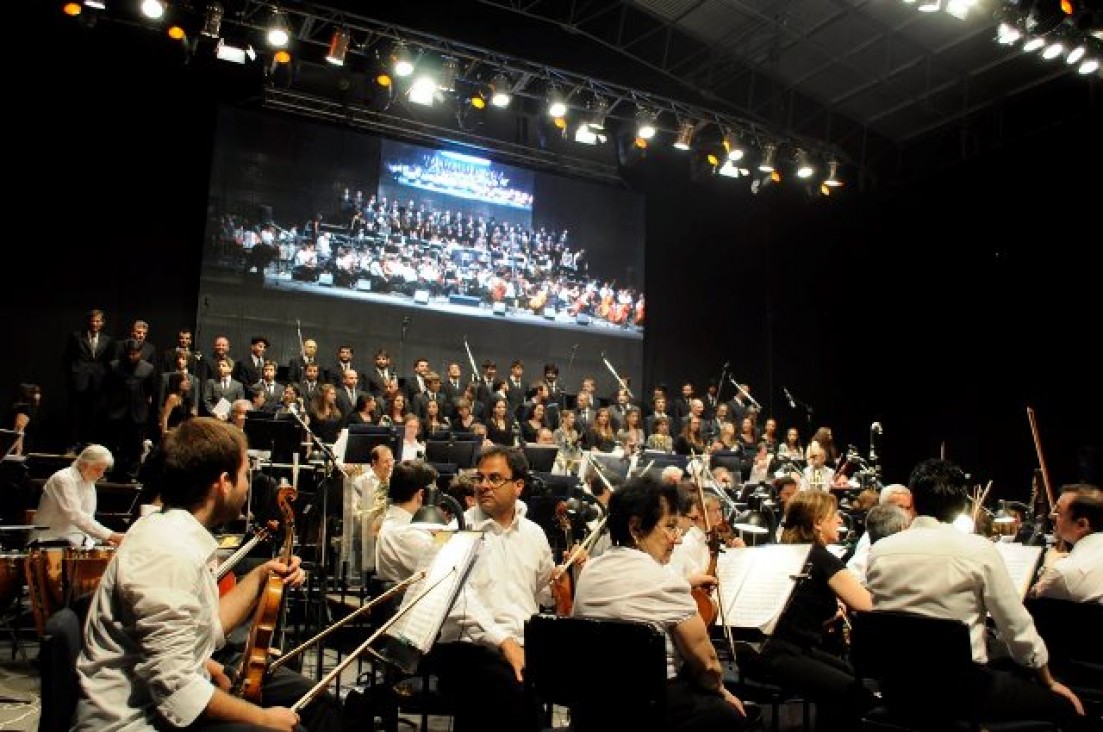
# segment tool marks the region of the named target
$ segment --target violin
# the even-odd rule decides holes
[[[715,621],[719,612],[719,605],[711,590],[699,586],[692,589],[691,593],[697,605],[698,611],[707,626],[711,626]],[[710,556],[710,561],[705,573],[715,578],[717,570],[717,564],[722,538],[714,526],[708,533],[708,544]]]
[[[261,701],[261,686],[268,667],[268,658],[283,604],[284,579],[272,573],[268,578],[255,610],[248,640],[243,653],[241,665],[231,692],[258,705]],[[280,486],[277,497],[277,501],[284,521],[285,535],[280,561],[286,564],[291,563],[295,532],[295,518],[291,504],[297,497],[297,487],[285,484]]]
[[[574,581],[572,574],[573,568],[577,560],[588,553],[604,530],[607,520],[607,514],[600,521],[585,541],[577,544],[564,563],[562,575],[553,579],[551,587],[556,609],[556,614],[561,617],[571,616],[573,609]]]
[[[215,571],[215,578],[218,583],[220,597],[225,595],[236,586],[236,575],[231,571],[238,562],[242,559],[259,543],[265,541],[274,533],[278,526],[276,520],[271,520],[264,526],[258,527],[251,538],[240,546],[235,552],[220,563]]]

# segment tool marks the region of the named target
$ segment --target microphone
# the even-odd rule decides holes
[[[410,317],[408,316],[404,316],[402,320],[403,327],[407,327],[410,323]]]
[[[786,387],[783,387],[783,392],[787,400],[790,407],[796,410],[796,404],[794,399]]]
[[[730,368],[730,362],[725,362],[723,365],[722,370],[727,372]]]

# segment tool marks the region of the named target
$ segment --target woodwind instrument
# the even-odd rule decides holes
[[[606,357],[604,352],[601,353],[601,358],[604,364],[619,384],[626,392],[630,399],[634,399],[635,398],[632,392],[613,366]]]

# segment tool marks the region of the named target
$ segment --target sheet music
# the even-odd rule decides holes
[[[211,409],[212,414],[224,420],[228,418],[231,410],[231,403],[223,396]]]
[[[349,431],[347,427],[341,430],[337,439],[333,446],[333,451],[335,455],[337,464],[345,465],[345,454],[348,442]]]
[[[426,588],[440,582],[411,610],[387,630],[387,634],[407,643],[426,653],[430,650],[472,564],[482,537],[482,532],[465,531],[454,533],[435,555],[425,578],[407,588],[399,612]],[[442,580],[448,573],[452,576]]]
[[[1039,546],[1030,546],[1019,543],[997,541],[994,545],[1002,558],[1014,584],[1019,591],[1020,598],[1025,598],[1033,582],[1038,564],[1042,557],[1043,547]]]
[[[811,544],[772,544],[764,546],[724,550],[717,559],[717,570],[724,613],[718,614],[717,623],[725,616],[729,626],[741,628],[755,628],[768,635],[772,632],[797,582],[793,577],[803,571],[811,548]]]

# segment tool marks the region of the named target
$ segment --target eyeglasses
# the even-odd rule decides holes
[[[496,473],[486,474],[477,473],[472,477],[476,485],[480,484],[487,483],[496,489],[500,487],[507,482],[514,480],[514,478]]]

